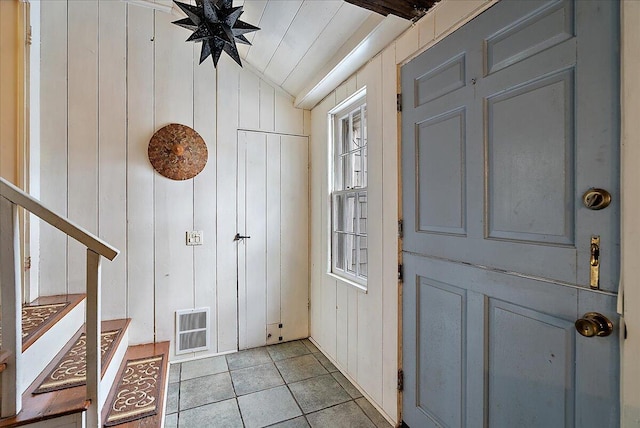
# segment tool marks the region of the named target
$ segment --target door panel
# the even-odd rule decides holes
[[[573,322],[589,310],[603,313],[616,323],[615,305],[619,260],[618,121],[617,68],[618,14],[616,2],[503,0],[402,68],[403,120],[402,174],[404,223],[403,256],[405,267],[403,331],[403,367],[406,373],[403,406],[404,421],[411,427],[434,426],[497,427],[618,426],[618,336],[584,338],[576,333]],[[601,237],[601,293],[589,290],[590,236]],[[604,187],[616,196],[610,208],[593,212],[582,205],[582,194],[591,187]]]
[[[403,287],[404,306],[403,329],[403,367],[405,374],[405,386],[403,394],[403,419],[411,428],[432,426],[497,427],[507,426],[530,427],[616,427],[619,419],[618,366],[619,361],[617,331],[607,338],[585,338],[576,333],[573,322],[586,312],[596,310],[616,322],[615,296],[514,276],[499,272],[404,252],[405,280]],[[453,413],[459,416],[461,423],[454,423]]]
[[[238,241],[238,264],[239,348],[244,349],[291,340],[308,336],[308,265],[307,261],[308,241],[307,213],[308,207],[308,138],[259,132],[238,131],[238,234],[251,237]]]
[[[462,408],[463,368],[465,327],[466,290],[423,277],[419,277],[416,283],[417,346],[420,357],[418,361],[416,375],[419,386],[416,401],[419,408],[435,420],[440,421],[446,426],[461,426]]]
[[[418,211],[417,230],[423,232],[444,233],[462,235],[466,235],[466,224],[465,175],[464,162],[466,142],[465,129],[465,109],[458,109],[451,112],[430,119],[417,125],[416,133],[417,143],[416,149],[417,153],[418,199],[417,205]]]
[[[526,241],[544,244],[574,245],[574,216],[573,111],[573,70],[566,70],[504,91],[486,100],[486,149],[488,238],[503,239],[507,241]]]
[[[488,328],[488,425],[498,427],[520,427],[529,426],[552,427],[573,426],[574,402],[574,373],[573,369],[574,353],[574,327],[573,322],[544,313],[542,307],[538,310],[519,306],[492,298],[489,301]]]
[[[404,211],[406,227],[421,233],[407,234],[403,247],[408,250],[536,276],[566,283],[585,285],[589,283],[590,237],[595,234],[601,237],[601,290],[617,291],[618,265],[619,199],[617,175],[608,172],[617,169],[618,154],[617,51],[617,7],[606,2],[579,2],[563,1],[546,2],[506,0],[495,6],[403,67],[403,95],[406,107],[403,112],[403,121],[405,192],[416,196],[419,204]],[[614,203],[606,210],[595,212],[582,207],[581,196],[589,187],[604,187],[614,194]],[[452,153],[435,153],[445,162],[439,165],[432,156],[447,132],[465,141],[459,164],[453,165]],[[520,37],[554,15],[558,27],[534,45]],[[441,88],[431,97],[425,91],[436,86],[423,83],[450,70],[453,62],[466,70],[448,73],[467,80],[453,85],[454,78],[440,79]],[[463,112],[459,131],[451,127],[455,112]],[[485,75],[484,67],[497,61],[503,65]],[[447,139],[448,151],[459,145]],[[434,175],[447,177],[441,180],[431,180]],[[575,22],[575,13],[586,18]],[[587,50],[577,38],[591,45]],[[532,259],[546,262],[530,263]]]
[[[573,4],[569,2],[551,2],[541,7],[532,4],[531,10],[521,15],[526,18],[504,28],[487,38],[486,47],[486,75],[496,72],[517,62],[521,61],[569,39],[574,36],[574,21]],[[519,12],[512,9],[505,12],[507,20],[517,19]]]

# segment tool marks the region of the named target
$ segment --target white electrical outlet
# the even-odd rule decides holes
[[[203,231],[187,231],[186,234],[186,245],[188,246],[192,246],[203,245]]]

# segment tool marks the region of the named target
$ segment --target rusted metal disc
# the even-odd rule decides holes
[[[187,126],[179,124],[169,124],[156,132],[149,142],[148,151],[149,160],[156,171],[166,177],[175,180],[186,180],[194,177],[204,169],[208,158],[208,151],[205,143],[201,136],[194,130]]]

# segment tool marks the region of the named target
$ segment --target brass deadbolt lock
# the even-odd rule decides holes
[[[586,207],[592,210],[600,210],[605,208],[609,206],[611,202],[611,194],[607,191],[603,189],[597,188],[589,188],[583,195],[582,199],[585,206]]]
[[[602,337],[609,336],[613,330],[613,323],[605,316],[596,312],[589,312],[584,314],[582,318],[578,319],[575,323],[575,328],[582,336],[589,337],[598,336]]]

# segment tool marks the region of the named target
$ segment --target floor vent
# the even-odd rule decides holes
[[[176,354],[182,354],[192,352],[207,350],[209,349],[210,341],[209,326],[210,308],[205,308],[189,309],[176,311]]]

